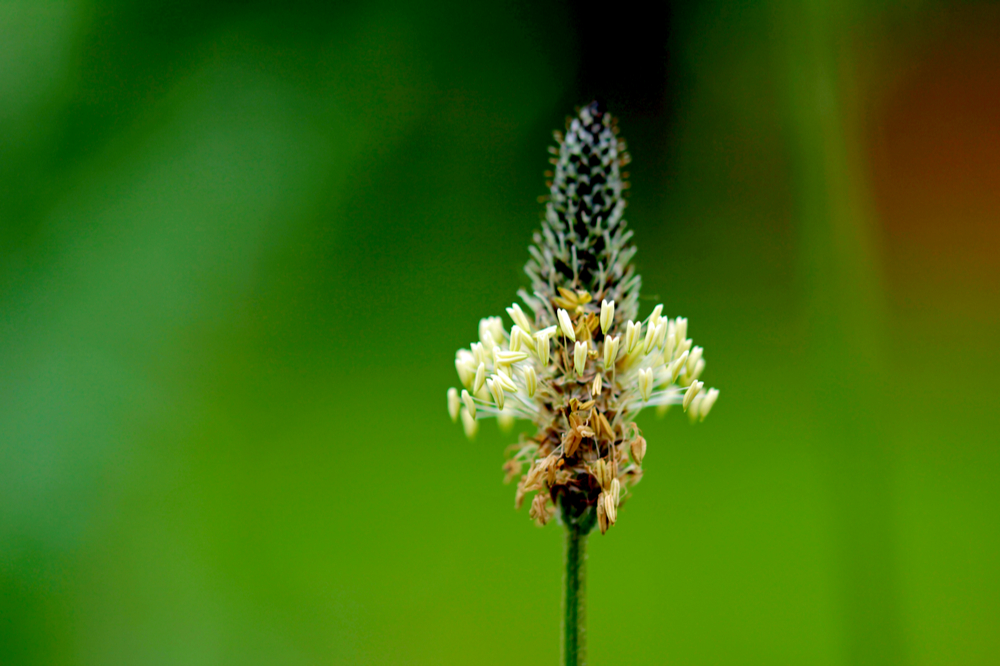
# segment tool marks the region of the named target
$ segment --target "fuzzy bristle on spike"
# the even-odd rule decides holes
[[[641,280],[630,263],[634,250],[630,244],[623,215],[626,204],[623,192],[628,188],[619,168],[630,159],[613,131],[614,119],[594,102],[579,109],[577,115],[567,120],[566,132],[559,144],[542,230],[534,239],[542,261],[532,259],[526,268],[535,290],[562,287],[585,290],[598,299],[615,300],[623,319],[635,319]]]

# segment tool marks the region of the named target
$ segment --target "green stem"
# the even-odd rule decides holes
[[[567,525],[565,588],[563,632],[564,630],[563,661],[565,665],[583,665],[586,660],[586,558],[587,534],[580,530],[580,525]]]
[[[566,528],[566,568],[564,581],[565,587],[563,629],[563,661],[565,665],[583,665],[586,661],[586,551],[588,535],[596,523],[596,512],[586,504],[573,506],[561,503],[563,522]]]

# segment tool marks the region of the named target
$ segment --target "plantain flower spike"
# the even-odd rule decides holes
[[[508,482],[520,475],[514,506],[521,507],[530,493],[531,518],[543,526],[558,509],[562,522],[605,531],[617,523],[618,510],[642,475],[647,443],[634,419],[645,407],[663,411],[670,405],[682,405],[694,423],[704,419],[717,400],[719,391],[698,380],[705,366],[703,348],[692,344],[686,317],[665,317],[660,303],[642,320],[639,311],[641,280],[632,263],[636,250],[624,219],[626,183],[622,169],[630,159],[614,118],[593,102],[568,119],[565,133],[555,133],[548,199],[540,230],[535,232],[525,270],[531,282],[531,293],[522,289],[518,294],[525,307],[515,304],[505,310],[513,322],[509,333],[500,317],[482,318],[478,328],[479,339],[457,353],[455,364],[463,390],[448,390],[448,409],[453,420],[460,416],[468,437],[476,435],[479,420],[495,418],[505,427],[514,419],[534,422],[536,435],[509,448],[512,455],[504,466]]]

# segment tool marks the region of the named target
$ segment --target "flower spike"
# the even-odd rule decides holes
[[[530,517],[543,526],[559,511],[563,524],[585,530],[596,526],[603,534],[616,524],[630,489],[641,477],[648,444],[634,420],[647,406],[659,413],[680,404],[693,422],[704,421],[718,399],[719,390],[705,387],[700,378],[706,369],[705,351],[688,337],[688,320],[683,317],[665,318],[663,304],[657,304],[647,316],[639,313],[641,281],[632,261],[636,251],[624,217],[626,180],[622,169],[630,160],[613,118],[595,103],[580,108],[557,139],[546,206],[540,229],[534,233],[525,270],[531,288],[517,292],[520,300],[505,309],[512,323],[509,332],[500,317],[481,318],[476,342],[456,353],[455,366],[462,387],[448,390],[448,412],[453,420],[460,419],[468,437],[475,437],[482,419],[495,418],[503,429],[520,420],[532,420],[537,428],[534,437],[520,436],[503,468],[508,482],[520,477],[515,494],[515,507],[528,503]]]

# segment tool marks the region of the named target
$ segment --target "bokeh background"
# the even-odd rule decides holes
[[[723,390],[710,420],[693,427],[679,412],[640,420],[649,440],[646,477],[610,534],[590,540],[590,659],[597,663],[996,663],[1000,658],[1000,388],[1000,8],[994,3],[797,0],[680,2],[653,7],[616,3],[327,2],[4,0],[0,3],[0,662],[552,663],[559,660],[562,529],[534,527],[501,481],[504,446],[514,439],[487,421],[473,444],[446,417],[445,390],[456,383],[453,352],[473,340],[479,317],[502,313],[526,279],[520,271],[539,212],[550,134],[576,105],[598,96],[618,115],[634,159],[630,208],[648,310],[662,300],[669,315],[685,315],[709,362],[704,379]]]

